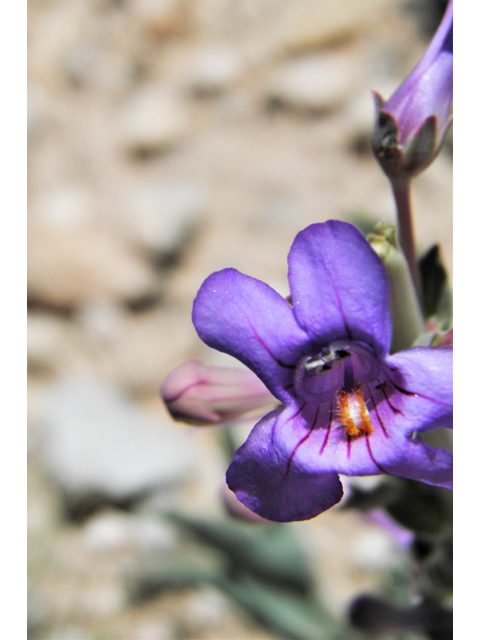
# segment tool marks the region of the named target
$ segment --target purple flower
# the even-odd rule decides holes
[[[407,176],[412,177],[426,168],[434,159],[439,151],[452,120],[450,113],[453,93],[453,0],[450,0],[443,19],[422,60],[386,103],[379,94],[374,92],[376,108],[376,124],[372,140],[373,151],[386,174],[390,177]]]
[[[365,476],[388,473],[444,487],[452,486],[452,455],[444,450],[431,448],[416,437],[417,433],[440,427],[452,427],[452,350],[447,348],[414,348],[389,355],[391,336],[388,281],[381,261],[358,230],[349,224],[337,220],[310,226],[297,235],[288,257],[292,305],[264,283],[231,269],[213,273],[203,284],[194,302],[193,321],[199,335],[207,345],[236,357],[254,372],[284,406],[261,418],[236,454],[227,472],[227,483],[240,501],[260,516],[275,521],[308,520],[340,501],[343,491],[338,474]]]

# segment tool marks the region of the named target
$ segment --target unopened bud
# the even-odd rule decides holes
[[[443,19],[423,58],[387,102],[375,91],[376,122],[372,139],[372,149],[380,165],[389,178],[412,177],[424,170],[435,158],[440,150],[452,119],[450,112],[453,94],[453,0],[450,0]]]
[[[276,400],[257,376],[247,369],[211,366],[198,361],[189,361],[170,372],[161,387],[160,393],[170,413],[174,419],[192,424],[207,425],[219,424],[233,421],[259,408],[274,404]]]

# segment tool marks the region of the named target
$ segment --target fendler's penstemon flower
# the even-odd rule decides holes
[[[451,122],[450,111],[453,93],[453,1],[450,0],[443,19],[422,60],[386,103],[378,93],[374,93],[376,108],[376,123],[372,140],[372,147],[375,155],[386,174],[392,179],[400,177],[412,177],[425,169],[434,159],[442,146],[443,140]]]
[[[310,226],[297,235],[288,257],[292,305],[267,285],[230,268],[213,274],[203,284],[194,302],[193,319],[197,332],[207,345],[236,357],[252,370],[283,405],[260,420],[237,452],[227,472],[227,482],[239,500],[257,514],[274,521],[290,521],[310,519],[340,501],[344,492],[338,474],[365,476],[387,473],[445,487],[452,486],[452,454],[430,447],[416,437],[416,433],[452,425],[452,350],[447,348],[412,348],[389,356],[391,333],[388,282],[382,262],[359,231],[349,224],[337,220]]]

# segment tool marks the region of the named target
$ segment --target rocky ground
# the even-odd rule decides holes
[[[214,270],[231,266],[265,281],[286,296],[286,254],[296,233],[308,224],[333,219],[393,222],[394,212],[388,185],[368,150],[373,111],[370,88],[388,96],[421,55],[428,40],[419,25],[429,15],[408,10],[396,0],[352,0],[31,0],[29,7],[29,157],[28,306],[29,626],[32,637],[137,640],[274,638],[240,608],[211,587],[164,594],[138,605],[129,600],[128,583],[146,562],[159,561],[186,544],[176,529],[152,515],[158,506],[207,517],[223,515],[221,496],[226,463],[217,429],[195,429],[173,423],[158,398],[158,389],[167,372],[187,359],[198,358],[215,364],[228,361],[199,342],[190,320],[192,300],[202,280]],[[323,576],[322,598],[334,615],[341,615],[350,599],[362,589],[374,588],[399,555],[380,529],[351,513],[334,510],[313,521],[296,525],[293,529],[312,566]],[[452,268],[451,151],[449,143],[436,162],[414,185],[415,224],[420,251],[439,241],[447,268]],[[240,441],[249,426],[243,425],[234,435]]]

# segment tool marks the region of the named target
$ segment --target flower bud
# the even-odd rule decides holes
[[[450,110],[453,94],[453,0],[450,0],[443,19],[425,54],[420,62],[387,102],[375,91],[376,122],[372,138],[372,149],[380,165],[389,178],[412,177],[424,170],[437,156],[452,120]]]
[[[219,424],[235,420],[256,409],[272,404],[276,401],[263,383],[250,370],[206,365],[199,361],[189,361],[170,372],[162,385],[160,393],[172,417],[176,420],[198,425]]]

